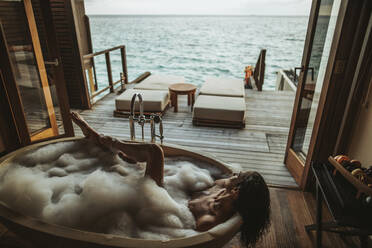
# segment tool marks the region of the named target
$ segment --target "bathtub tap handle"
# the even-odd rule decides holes
[[[142,95],[138,93],[137,95],[139,99],[140,111],[139,121],[138,122],[141,127],[142,137],[142,141],[144,141],[144,125],[146,121],[146,119],[144,113],[143,106],[143,102]]]
[[[163,131],[163,124],[162,119],[159,115],[160,121],[159,128],[159,132],[160,136],[161,144],[163,144],[163,138],[164,140]]]
[[[151,142],[155,143],[156,141],[156,137],[159,137],[162,144],[164,139],[163,132],[163,126],[162,119],[159,115],[155,114],[150,114],[147,118],[144,114],[143,103],[143,99],[141,94],[137,93],[135,93],[131,99],[130,112],[129,120],[131,140],[134,141],[135,139],[135,122],[139,122],[138,123],[141,127],[142,137],[142,141],[144,141],[144,127],[145,123],[150,123],[151,127]],[[135,117],[135,101],[138,96],[140,112],[138,117]],[[156,123],[159,123],[159,135],[156,134]]]
[[[157,142],[156,141],[155,125],[154,116],[150,116],[151,133],[151,142],[153,143]]]
[[[142,141],[144,141],[144,120],[141,120],[141,117],[138,122],[141,127]]]
[[[130,111],[130,118],[129,116],[130,127],[131,139],[132,141],[135,140],[135,130],[134,121],[136,121],[137,120],[142,130],[142,141],[144,138],[144,128],[145,118],[143,110],[143,103],[141,94],[137,93],[135,93],[132,98],[131,100]],[[136,118],[135,117],[135,101],[137,97],[137,95],[139,99],[140,111],[140,115],[138,119]]]
[[[130,136],[132,141],[136,140],[135,139],[135,129],[134,122],[134,118],[131,114],[129,117],[130,131]]]
[[[163,126],[162,119],[160,115],[155,114],[151,116],[153,125],[151,126],[152,138],[152,142],[156,142],[156,137],[160,138],[160,140],[162,145],[164,137],[163,134]],[[157,134],[156,133],[156,123],[159,123],[159,135]]]

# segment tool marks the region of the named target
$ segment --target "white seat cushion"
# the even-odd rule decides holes
[[[199,95],[194,105],[193,114],[193,118],[200,119],[221,121],[244,122],[245,117],[245,113],[246,107],[244,98],[236,97],[211,96],[207,95]]]
[[[202,86],[200,90],[200,94],[203,95],[226,96],[237,97],[245,97],[245,94],[244,81],[239,79],[230,78],[226,78],[208,77],[205,82]]]
[[[116,104],[116,110],[121,111],[130,111],[130,106],[132,97],[136,93],[140,93],[142,97],[144,110],[146,112],[162,112],[165,108],[169,102],[169,95],[168,91],[152,90],[146,90],[128,89],[118,97],[117,97],[115,102]],[[139,111],[138,96],[135,105],[135,111]]]
[[[168,91],[168,87],[172,84],[179,83],[184,83],[185,81],[184,77],[167,75],[151,75],[148,77],[140,83],[135,86],[134,89],[138,89],[157,90],[163,90]]]

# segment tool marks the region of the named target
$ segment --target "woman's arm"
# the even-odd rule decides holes
[[[217,224],[215,216],[211,215],[203,215],[203,216],[199,218],[196,222],[196,230],[202,232],[206,231],[212,228]]]
[[[150,177],[159,185],[157,186],[163,187],[164,161],[164,154],[163,150],[159,145],[151,143],[138,143],[126,142],[120,141],[116,139],[112,139],[110,142],[110,146],[124,152],[129,157],[134,159],[139,162],[146,162],[146,168],[145,175]],[[103,136],[106,138],[111,138],[107,136]]]

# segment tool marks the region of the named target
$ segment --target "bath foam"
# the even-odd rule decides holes
[[[158,187],[152,179],[144,176],[145,163],[129,164],[118,157],[114,152],[95,145],[86,140],[59,142],[27,152],[8,165],[0,168],[0,201],[8,207],[25,215],[41,219],[47,222],[89,231],[107,233],[136,238],[164,240],[195,235],[195,220],[187,205],[190,196],[193,192],[202,190],[213,185],[214,178],[221,177],[220,172],[212,166],[181,157],[165,159],[164,178],[164,188]]]

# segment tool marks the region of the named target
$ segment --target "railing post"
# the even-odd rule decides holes
[[[266,49],[263,49],[262,52],[261,56],[260,73],[260,86],[259,91],[262,91],[262,89],[264,82],[265,72],[265,68],[266,64],[265,66]]]
[[[113,93],[114,91],[113,79],[112,74],[110,58],[110,55],[108,51],[107,53],[105,53],[106,62],[108,77],[109,84],[110,88],[110,92]]]
[[[124,73],[120,73],[120,81],[121,87],[120,92],[123,92],[125,89],[125,78],[123,74]]]
[[[84,20],[87,33],[88,41],[88,43],[89,53],[93,53],[93,48],[91,36],[90,21],[88,16],[86,15],[84,15]],[[97,91],[98,89],[98,84],[97,79],[95,66],[94,57],[93,58],[92,56],[91,61],[93,67],[94,83],[94,91]]]
[[[122,70],[124,74],[125,80],[125,84],[128,84],[128,75],[127,68],[126,53],[125,46],[123,46],[120,48],[121,54],[122,66]]]

